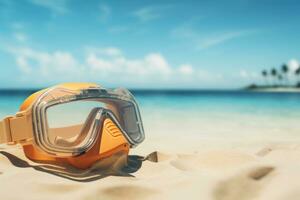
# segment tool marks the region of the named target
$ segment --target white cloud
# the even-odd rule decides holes
[[[181,74],[187,75],[191,75],[194,71],[192,66],[188,64],[184,64],[180,66],[178,70]]]
[[[148,6],[139,9],[134,12],[133,15],[137,17],[141,22],[145,22],[157,19],[161,17],[161,11],[162,7],[152,6]]]
[[[189,27],[185,26],[179,26],[177,27],[171,31],[171,35],[177,38],[192,39],[194,40],[195,39],[199,37],[199,33],[198,33],[194,30]]]
[[[86,60],[87,66],[90,66],[94,73],[99,73],[106,76],[108,74],[122,74],[125,76],[131,76],[133,75],[146,77],[150,76],[150,77],[154,75],[159,77],[164,76],[170,74],[172,70],[168,63],[163,56],[157,53],[152,53],[147,55],[141,59],[130,59],[121,54],[117,54],[108,57],[102,56],[97,52],[91,52],[87,54]]]
[[[294,73],[300,66],[300,62],[299,64],[298,60],[294,59],[291,59],[287,64],[292,73]]]
[[[18,56],[17,55],[16,60],[17,65],[22,72],[26,74],[30,74],[32,71],[31,67],[30,67],[28,62],[26,58],[22,56]]]
[[[184,25],[176,28],[171,31],[171,36],[172,36],[178,39],[179,38],[186,40],[196,47],[194,48],[200,50],[201,50],[213,47],[224,43],[231,40],[242,37],[254,34],[258,32],[257,30],[237,30],[217,32],[208,34],[205,34],[201,32],[199,32],[190,27],[190,25]]]
[[[17,41],[22,42],[26,42],[27,41],[27,37],[24,33],[18,32],[13,34],[15,35],[14,36]]]
[[[249,72],[244,69],[242,69],[241,71],[240,69],[239,75],[240,77],[246,79],[250,79],[252,80],[260,78],[259,74],[258,74],[255,72]]]
[[[90,66],[91,66],[91,69],[95,71],[101,71],[101,72],[106,74],[113,69],[113,64],[109,61],[105,60],[101,58],[99,58],[94,54],[92,53],[88,55],[86,59],[86,63]]]
[[[11,25],[12,28],[18,30],[20,30],[24,28],[24,24],[19,22],[13,22]]]
[[[157,53],[153,53],[148,55],[145,57],[145,63],[148,68],[148,70],[149,72],[154,71],[154,72],[157,71],[163,74],[169,74],[171,71],[171,69],[168,63],[163,56]]]
[[[122,25],[120,26],[113,26],[109,28],[108,27],[108,32],[111,33],[122,33],[128,31],[130,28],[128,26]]]
[[[107,56],[95,53],[96,52],[88,52],[86,59],[86,66],[89,66],[90,73],[97,76],[99,80],[106,80],[117,81],[126,85],[133,84],[132,87],[151,86],[167,87],[171,85],[175,85],[181,87],[188,87],[195,86],[195,82],[197,87],[203,87],[203,84],[198,84],[204,82],[209,83],[213,83],[217,80],[223,80],[222,74],[215,74],[196,68],[189,64],[184,64],[177,66],[171,66],[165,57],[159,53],[150,53],[141,58],[135,59],[128,58],[123,53],[115,56]]]
[[[287,65],[289,69],[287,76],[288,76],[288,81],[291,83],[295,82],[294,83],[298,82],[298,80],[299,80],[297,76],[295,76],[296,69],[297,70],[300,66],[300,64],[298,60],[294,59],[290,59],[287,63]]]
[[[110,56],[117,56],[122,55],[122,51],[118,48],[114,47],[109,47],[101,48],[89,47],[89,46],[85,48],[86,52],[89,53],[93,53],[101,55]]]
[[[247,71],[243,70],[240,71],[240,76],[243,78],[249,78],[249,75]]]
[[[217,34],[214,36],[209,37],[202,39],[204,40],[199,40],[198,47],[200,49],[204,49],[218,45],[233,39],[239,38],[241,37],[255,33],[257,31],[249,30],[246,30],[242,31],[235,31],[227,32],[219,34]]]
[[[71,76],[75,75],[75,74],[80,66],[75,59],[70,53],[62,51],[56,51],[52,53],[45,52],[41,52],[27,47],[21,48],[16,48],[12,47],[7,50],[14,55],[15,55],[16,63],[19,68],[24,74],[28,74],[30,75],[35,74],[41,77],[38,78],[55,78],[54,75],[64,75],[65,77],[69,72]]]
[[[33,4],[47,8],[52,11],[59,14],[63,14],[67,12],[68,11],[67,6],[67,4],[68,0],[28,0]]]
[[[103,22],[105,22],[111,14],[111,9],[108,5],[102,4],[99,6],[100,14],[100,20]]]
[[[36,82],[47,84],[65,81],[90,81],[101,82],[105,84],[119,84],[124,86],[139,87],[156,87],[154,86],[166,87],[176,85],[184,86],[188,84],[197,83],[204,81],[212,82],[220,78],[219,76],[200,69],[198,69],[189,64],[184,64],[172,67],[165,57],[159,53],[150,53],[140,58],[130,58],[124,55],[121,50],[115,47],[100,48],[90,47],[85,48],[85,52],[83,60],[79,60],[69,52],[58,50],[51,52],[40,51],[27,47],[10,47],[5,50],[14,56],[15,61],[21,73],[22,80],[31,82],[33,77]]]

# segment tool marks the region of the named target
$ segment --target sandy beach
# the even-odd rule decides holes
[[[250,89],[250,91],[257,92],[271,92],[286,93],[299,93],[300,91],[300,89],[298,88],[291,88],[293,87],[287,88],[282,87],[278,87],[276,88],[264,88]]]
[[[170,94],[163,96],[159,94],[143,95],[138,96],[141,108],[146,136],[145,142],[131,150],[128,158],[123,155],[117,155],[96,165],[88,170],[77,170],[68,166],[51,165],[46,163],[36,163],[29,160],[24,156],[21,146],[14,146],[0,145],[0,198],[8,200],[70,199],[75,200],[156,199],[181,199],[224,200],[275,200],[300,199],[300,176],[299,165],[300,151],[299,122],[299,96],[295,93],[288,94],[228,92],[221,92],[209,93],[204,92],[197,94]],[[12,113],[17,104],[9,97],[2,99],[2,105],[8,105],[6,110],[2,110],[2,117]],[[22,97],[15,97],[16,101]]]
[[[111,166],[108,170],[95,167],[91,170],[81,171],[66,167],[60,169],[55,166],[35,163],[25,158],[20,146],[10,146],[2,145],[0,151],[0,197],[8,200],[13,199],[82,199],[86,200],[99,199],[181,199],[185,198],[215,200],[274,199],[300,199],[300,193],[298,189],[300,185],[299,159],[300,155],[300,146],[299,140],[283,140],[279,141],[230,138],[200,138],[199,136],[187,137],[178,136],[172,139],[171,137],[162,139],[155,136],[149,136],[143,145],[133,150],[126,163],[123,155],[117,155],[115,164]]]

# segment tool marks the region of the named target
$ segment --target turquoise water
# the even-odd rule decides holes
[[[258,93],[239,91],[140,91],[132,91],[136,97],[139,103],[145,127],[146,133],[161,134],[181,133],[188,134],[196,134],[211,135],[223,137],[226,134],[239,134],[243,136],[248,135],[255,135],[259,134],[270,137],[277,137],[286,136],[294,138],[300,136],[300,94],[296,93]],[[16,113],[19,106],[31,91],[2,91],[0,94],[0,118]]]

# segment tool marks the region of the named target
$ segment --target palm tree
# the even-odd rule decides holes
[[[268,83],[267,79],[268,73],[266,70],[263,70],[262,73],[262,75],[265,79],[265,84],[268,85],[267,81]]]
[[[299,78],[300,76],[300,64],[299,66],[295,72],[295,74],[298,78],[298,83],[295,84],[299,87],[300,87],[300,82]]]
[[[271,74],[274,78],[273,81],[274,79],[274,83],[273,83],[275,87],[276,85],[276,84],[277,70],[274,68],[271,69]]]
[[[282,85],[283,75],[281,74],[279,74],[277,78],[278,78],[279,82],[279,85]]]
[[[289,69],[287,64],[283,64],[281,67],[281,71],[282,71],[285,77],[286,85],[288,85],[288,75],[287,77],[289,70]]]

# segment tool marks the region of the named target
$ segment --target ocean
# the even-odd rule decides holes
[[[243,137],[260,136],[266,138],[284,138],[295,139],[300,137],[300,93],[269,93],[244,91],[200,90],[132,90],[139,104],[146,134],[157,134],[167,136],[174,134],[182,134],[186,135],[195,134],[201,135],[207,137]],[[29,90],[2,90],[0,93],[0,118],[15,114],[26,97],[34,91]]]

